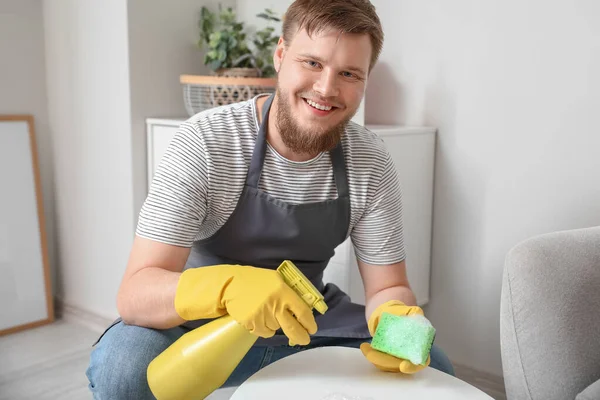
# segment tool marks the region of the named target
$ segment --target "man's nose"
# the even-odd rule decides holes
[[[334,97],[339,94],[339,90],[338,86],[337,75],[335,72],[325,69],[320,72],[319,79],[314,83],[313,89],[323,97]]]

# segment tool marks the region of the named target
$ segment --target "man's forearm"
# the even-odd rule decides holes
[[[407,305],[410,306],[416,305],[416,299],[414,294],[410,288],[405,286],[393,286],[395,287],[390,287],[375,293],[366,300],[366,309],[365,311],[367,320],[378,306],[392,300],[397,300],[401,301]]]
[[[177,287],[181,273],[169,271],[159,268],[148,267],[140,270],[129,278],[120,288],[117,301],[117,307],[120,315],[124,322],[128,324],[158,329],[168,329],[179,325],[185,322],[175,311],[174,302]]]

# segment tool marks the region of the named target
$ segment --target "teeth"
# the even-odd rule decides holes
[[[328,111],[332,109],[332,107],[330,106],[323,106],[310,100],[306,99],[306,102],[313,107],[319,109],[319,110]]]

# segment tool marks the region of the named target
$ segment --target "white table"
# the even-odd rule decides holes
[[[379,370],[366,360],[359,349],[340,347],[325,347],[304,351],[277,361],[259,371],[236,389],[229,400],[330,400],[387,400],[395,398],[427,400],[432,399],[457,400],[493,400],[490,396],[463,381],[431,368],[427,368],[413,375],[405,375],[398,373],[387,373]]]

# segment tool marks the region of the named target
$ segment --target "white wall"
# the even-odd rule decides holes
[[[216,10],[219,2],[225,7],[235,5],[235,0],[178,0],[174,2],[165,0],[128,0],[128,23],[131,107],[132,138],[133,142],[132,150],[134,198],[134,206],[136,217],[147,194],[146,161],[146,131],[145,120],[149,117],[187,118],[183,97],[183,93],[179,78],[181,74],[207,74],[208,70],[203,63],[203,52],[196,46],[199,37],[198,20],[200,10],[203,4]]]
[[[249,32],[252,32],[257,29],[260,29],[266,25],[266,21],[262,19],[255,16],[268,8],[275,12],[280,17],[282,17],[289,5],[293,3],[293,0],[237,0],[236,5],[236,10],[239,20],[244,21]],[[281,24],[272,23],[276,34],[281,34]]]
[[[529,236],[555,230],[600,225],[600,140],[597,111],[600,104],[600,4],[592,1],[565,1],[491,2],[431,0],[427,2],[373,0],[382,18],[387,38],[381,64],[372,81],[367,98],[367,120],[371,123],[393,123],[439,127],[436,173],[431,301],[426,311],[438,329],[438,342],[456,362],[484,371],[501,374],[499,335],[499,303],[503,262],[509,248]]]
[[[169,2],[165,0],[144,1],[140,0],[96,2],[81,2],[77,0],[49,0],[44,2],[48,90],[51,131],[54,143],[58,227],[57,238],[60,253],[57,295],[67,303],[107,318],[117,317],[116,295],[129,253],[140,208],[146,196],[146,152],[145,119],[149,117],[186,117],[179,75],[207,72],[202,61],[202,54],[196,46],[198,35],[198,16],[202,4],[214,5],[218,0]],[[233,0],[221,2],[225,6],[234,4]]]
[[[48,123],[44,45],[44,29],[42,7],[40,0],[1,0],[0,5],[0,114],[31,114],[34,118],[38,157],[42,187],[46,228],[46,234],[53,287],[56,281],[55,277],[56,267],[54,231],[54,201],[52,143]]]
[[[57,224],[57,239],[59,252],[58,295],[66,302],[107,317],[115,315],[115,298],[121,275],[126,263],[132,238],[134,218],[131,157],[132,151],[126,3],[119,0],[96,2],[82,2],[78,0],[48,0],[43,2],[45,26],[47,65],[48,103],[55,162],[55,181]]]

